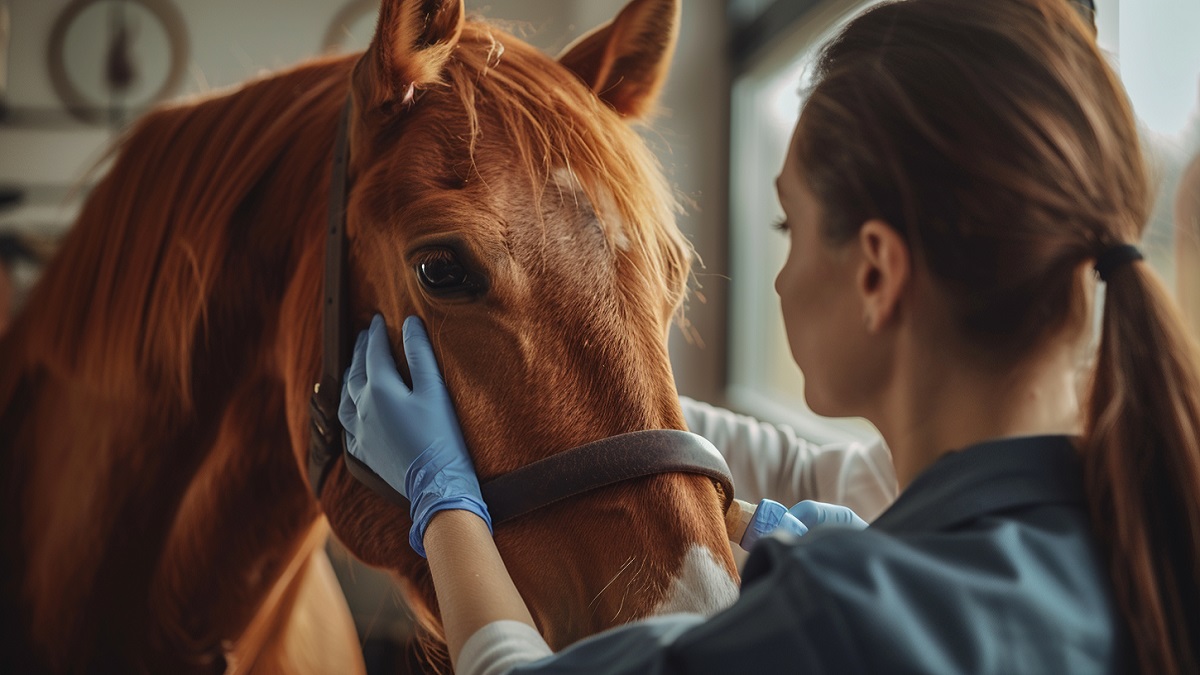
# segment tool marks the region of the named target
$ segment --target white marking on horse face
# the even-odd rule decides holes
[[[687,612],[711,615],[731,605],[738,598],[738,586],[708,548],[695,544],[686,553],[676,576],[672,581],[665,598],[655,609],[655,614]]]
[[[625,230],[625,225],[619,214],[615,201],[610,191],[604,186],[597,186],[593,189],[600,204],[592,204],[583,190],[582,185],[577,176],[569,169],[560,167],[553,172],[553,179],[559,190],[571,194],[573,199],[584,210],[595,214],[595,224],[620,251],[629,251],[630,242]]]

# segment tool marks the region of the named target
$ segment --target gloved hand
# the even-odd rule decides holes
[[[396,490],[410,500],[413,525],[408,536],[411,547],[424,558],[423,536],[433,514],[443,510],[458,509],[473,512],[493,528],[451,400],[422,322],[412,315],[403,324],[403,345],[414,387],[410,390],[397,371],[383,318],[376,314],[370,326],[358,336],[351,363],[344,380],[339,417],[345,429],[348,452],[366,464]]]
[[[761,538],[778,530],[786,532],[798,537],[807,533],[808,529],[802,522],[790,514],[787,509],[781,503],[768,499],[763,499],[759,504],[752,517],[738,545],[748,552]]]
[[[790,509],[775,501],[764,498],[755,511],[739,545],[748,552],[762,537],[777,531],[787,532],[797,537],[805,535],[810,530],[825,526],[841,526],[864,530],[868,524],[846,507],[808,500],[802,501]]]
[[[807,500],[803,500],[787,511],[804,524],[810,530],[825,526],[839,526],[848,527],[859,530],[868,528],[868,524],[849,508],[844,506]]]

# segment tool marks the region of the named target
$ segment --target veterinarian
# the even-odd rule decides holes
[[[744,568],[740,600],[715,616],[669,615],[617,627],[553,654],[539,635],[493,544],[485,506],[428,338],[415,317],[401,329],[414,389],[398,377],[382,319],[360,338],[344,390],[342,415],[351,449],[412,501],[414,547],[428,557],[452,659],[459,673],[685,673],[768,672],[845,673],[1200,673],[1200,382],[1195,349],[1163,286],[1136,249],[1152,204],[1134,118],[1124,91],[1096,45],[1093,32],[1063,0],[906,0],[869,9],[826,46],[777,184],[792,248],[776,281],[791,350],[804,375],[807,401],[821,415],[867,417],[888,441],[902,493],[868,528],[822,526],[801,537],[763,537]],[[1098,348],[1094,347],[1093,312],[1102,313]]]

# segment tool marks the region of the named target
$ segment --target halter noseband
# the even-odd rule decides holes
[[[690,473],[710,478],[722,492],[724,512],[729,510],[733,500],[733,481],[726,462],[708,440],[690,432],[675,430],[642,430],[599,440],[542,459],[481,484],[481,490],[494,524],[505,522],[566,499],[629,480],[667,473]],[[324,280],[322,373],[311,400],[311,432],[308,459],[308,476],[311,489],[318,501],[332,465],[341,454],[350,474],[378,494],[408,509],[409,502],[372,470],[346,450],[342,425],[338,419],[342,378],[349,361],[349,336],[344,281],[346,261],[345,206],[347,188],[348,124],[351,105],[349,98],[341,113],[333,154],[329,201]]]

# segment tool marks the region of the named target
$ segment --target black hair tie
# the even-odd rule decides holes
[[[1101,280],[1107,283],[1112,272],[1119,266],[1137,261],[1144,260],[1144,256],[1136,246],[1129,244],[1121,244],[1109,248],[1097,256],[1094,268]]]

